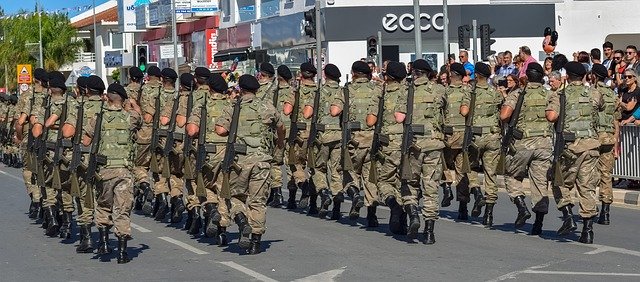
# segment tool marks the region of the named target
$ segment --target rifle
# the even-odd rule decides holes
[[[142,96],[142,89],[145,84],[143,79],[142,82],[141,81],[140,86],[138,92],[137,100],[138,104],[142,106],[141,100]]]
[[[163,150],[163,156],[164,156],[163,160],[162,175],[165,179],[170,179],[171,175],[170,170],[170,164],[169,160],[170,154],[173,151],[175,142],[175,132],[177,111],[179,102],[180,95],[179,90],[174,97],[173,102],[170,120],[167,131],[164,149]]]
[[[59,123],[57,135],[55,144],[52,149],[54,150],[53,163],[52,188],[57,189],[61,189],[62,182],[60,176],[60,167],[65,147],[69,148],[69,145],[63,142],[64,138],[62,132],[62,127],[66,121],[68,108],[68,95],[65,94],[65,102],[62,107],[61,114],[59,118]]]
[[[85,177],[85,181],[87,185],[85,199],[85,207],[90,209],[94,209],[94,205],[95,195],[94,197],[95,182],[97,178],[97,173],[98,165],[102,165],[106,164],[107,158],[103,155],[98,155],[101,138],[101,134],[102,122],[104,113],[103,109],[104,103],[104,99],[101,103],[101,108],[96,117],[96,121],[93,138],[92,139],[89,160]]]
[[[348,81],[349,78],[347,74],[347,81],[343,89],[343,94],[344,98],[343,109],[341,115],[342,140],[341,141],[341,164],[343,175],[354,169],[348,146],[352,141],[352,136],[351,138],[352,131],[357,131],[361,129],[360,122],[350,122],[350,94],[348,88],[350,84]]]
[[[26,166],[30,171],[34,172],[36,171],[35,148],[36,144],[35,139],[32,133],[32,129],[33,127],[29,121],[29,115],[27,115],[27,119],[26,123],[28,124],[27,143],[27,153],[25,157],[26,159]],[[35,99],[35,93],[32,92],[30,99],[30,104],[29,111],[31,112],[33,108]],[[35,184],[32,177],[31,184]]]
[[[403,123],[403,134],[401,148],[401,159],[400,172],[401,180],[406,181],[412,178],[410,158],[411,152],[410,152],[413,145],[414,135],[424,135],[425,131],[423,124],[412,124],[413,116],[415,86],[411,79],[407,79],[409,84],[407,97],[406,114]]]
[[[463,156],[462,157],[462,162],[461,173],[467,173],[471,172],[469,156],[469,148],[473,143],[474,133],[473,122],[475,109],[476,99],[476,83],[473,83],[473,86],[470,99],[469,111],[468,112],[465,119],[465,128],[462,149]]]
[[[553,185],[557,187],[564,185],[564,178],[560,161],[561,156],[567,142],[575,141],[575,134],[567,132],[564,132],[566,109],[566,98],[565,91],[566,87],[565,85],[560,93],[559,91],[560,112],[557,119],[554,124],[554,132],[555,138],[553,146],[553,153],[552,168],[553,174],[550,176],[553,181]]]
[[[521,135],[518,131],[516,127],[518,122],[521,111],[526,93],[526,88],[524,88],[518,97],[515,110],[514,109],[508,124],[505,134],[501,140],[501,149],[500,154],[497,165],[496,170],[497,175],[505,175],[505,164],[506,156],[509,151],[512,142],[515,134]]]
[[[77,171],[82,161],[82,146],[81,141],[83,133],[84,113],[84,97],[83,95],[77,107],[77,118],[75,126],[75,133],[73,139],[73,143],[72,156],[71,161],[69,166],[71,185],[70,193],[74,197],[80,197],[80,186],[78,173]]]
[[[246,145],[236,143],[237,132],[239,121],[239,114],[240,114],[242,98],[238,97],[235,103],[232,115],[232,119],[226,144],[224,158],[221,165],[221,171],[223,175],[223,184],[220,192],[220,196],[227,200],[231,198],[230,183],[230,177],[231,169],[239,173],[241,169],[235,161],[236,154],[246,154],[247,150]]]
[[[307,157],[308,167],[314,169],[316,165],[315,160],[314,146],[316,141],[317,137],[319,131],[324,131],[324,126],[318,124],[320,96],[320,89],[321,87],[319,83],[314,97],[313,108],[313,112],[312,116],[309,136],[307,142]]]
[[[195,165],[196,182],[196,186],[195,195],[198,197],[205,197],[206,193],[203,175],[202,171],[205,163],[207,152],[206,138],[207,130],[207,98],[205,94],[203,104],[200,110],[200,117],[198,139],[197,153]]]
[[[276,89],[273,98],[273,104],[276,109],[278,109],[277,104],[278,104],[279,96],[279,90],[280,90],[277,79],[274,79],[274,84],[276,85]]]
[[[190,158],[194,151],[193,144],[193,138],[187,134],[185,134],[183,144],[183,151],[184,161],[183,166],[184,178],[187,180],[193,180],[195,177],[194,173],[194,169]],[[187,100],[186,116],[190,118],[193,106],[193,91],[192,91]],[[203,131],[202,127],[200,130]],[[193,89],[193,84],[191,88]]]
[[[49,128],[44,126],[45,121],[41,121],[43,125],[42,134],[37,138],[35,147],[36,151],[36,160],[34,165],[36,166],[36,177],[38,185],[41,187],[41,190],[45,190],[44,162],[45,160],[47,150],[46,141],[48,138]],[[44,118],[46,120],[50,116],[51,104],[51,96],[47,95],[45,99],[46,102]]]
[[[157,153],[159,138],[159,128],[160,106],[160,99],[162,87],[159,87],[158,94],[155,99],[154,105],[155,109],[153,117],[152,126],[152,136],[149,151],[151,155],[150,166],[150,171],[154,173],[159,173],[160,171],[156,151]]]
[[[370,166],[368,180],[372,183],[377,184],[378,180],[378,175],[376,162],[382,158],[381,153],[382,143],[388,145],[390,141],[388,136],[386,134],[382,134],[383,119],[384,111],[384,102],[386,91],[386,84],[383,85],[382,93],[379,98],[377,116],[373,134],[373,138],[371,147],[370,152]]]
[[[290,128],[289,135],[287,139],[287,143],[289,144],[289,151],[288,156],[289,164],[292,165],[296,164],[296,153],[295,146],[296,142],[300,142],[299,139],[298,134],[300,130],[306,130],[306,123],[298,123],[298,116],[300,105],[300,85],[299,83],[297,89],[294,95],[294,103],[290,121]]]

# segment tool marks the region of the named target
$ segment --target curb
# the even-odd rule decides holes
[[[617,204],[631,205],[632,206],[640,207],[640,191],[633,191],[622,189],[615,189],[614,187],[613,192],[613,202]]]

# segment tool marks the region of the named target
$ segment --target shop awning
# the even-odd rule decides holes
[[[240,61],[244,61],[250,58],[249,57],[250,52],[249,47],[244,47],[242,48],[236,48],[218,51],[214,56],[214,62],[219,62],[235,60],[237,58],[239,62]]]
[[[143,41],[153,41],[161,39],[166,37],[167,35],[167,28],[165,27],[161,27],[163,28],[153,29],[149,30],[144,33],[143,37]]]

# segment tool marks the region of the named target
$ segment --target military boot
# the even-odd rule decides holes
[[[196,236],[200,234],[200,230],[202,226],[202,221],[200,215],[201,207],[197,206],[193,208],[192,209],[189,213],[192,218],[191,223],[187,229],[188,234]]]
[[[320,196],[320,209],[318,213],[318,217],[321,218],[325,218],[327,215],[329,211],[328,210],[329,207],[332,203],[332,197],[331,192],[327,189],[322,189],[319,194]]]
[[[417,205],[405,205],[404,208],[405,213],[408,215],[409,219],[409,226],[407,232],[407,238],[409,242],[413,242],[414,239],[416,239],[419,231],[420,225],[420,219],[419,210]]]
[[[332,211],[331,220],[340,220],[341,216],[342,216],[341,211],[341,203],[344,202],[344,196],[342,192],[339,192],[333,199],[333,204]]]
[[[250,246],[249,247],[247,251],[247,254],[253,255],[261,253],[262,249],[261,248],[261,234],[251,234]]]
[[[277,208],[281,207],[284,203],[284,199],[282,193],[282,188],[278,187],[271,189],[270,201],[267,204],[271,207]]]
[[[87,224],[88,225],[82,225],[79,227],[80,231],[80,240],[79,244],[76,249],[76,253],[92,253],[93,251],[93,242],[91,234],[91,225]]]
[[[577,229],[577,225],[574,219],[574,217],[572,211],[572,205],[567,205],[560,208],[560,210],[563,214],[563,219],[562,217],[563,222],[561,227],[557,230],[557,235],[562,236],[569,234],[573,232]]]
[[[364,201],[363,196],[361,196],[357,188],[351,186],[347,189],[347,193],[352,200],[352,203],[349,214],[349,219],[354,220],[358,219],[360,215],[360,210],[364,205]]]
[[[425,228],[423,234],[424,234],[424,238],[423,243],[429,245],[429,244],[433,244],[436,242],[435,239],[434,230],[435,220],[426,220],[425,223]]]
[[[463,201],[459,201],[458,215],[457,219],[460,220],[464,221],[468,220],[468,206],[467,208],[468,203]]]
[[[218,226],[220,225],[221,215],[219,214],[217,208],[219,207],[215,204],[210,203],[205,205],[205,236],[211,238],[216,237],[219,231]]]
[[[47,223],[45,235],[52,237],[57,236],[59,231],[60,225],[58,218],[57,210],[54,205],[49,207],[45,207],[45,215]]]
[[[611,204],[602,202],[602,207],[600,213],[599,218],[597,223],[603,225],[609,225],[610,223],[610,205]]]
[[[372,205],[368,207],[367,208],[367,218],[366,216],[367,222],[367,227],[370,228],[374,228],[379,226],[379,224],[378,219],[376,215],[377,207],[376,205]]]
[[[157,195],[156,194],[157,211],[156,209],[155,216],[155,220],[158,221],[163,221],[165,218],[167,213],[168,207],[167,197],[167,193],[161,193]]]
[[[153,200],[154,196],[150,184],[146,182],[143,182],[139,184],[139,186],[142,191],[143,195],[142,196],[144,202],[142,208],[143,214],[147,216],[151,216],[153,212],[154,207],[153,204]]]
[[[226,227],[218,226],[217,242],[218,246],[226,246],[228,243],[228,237],[226,229]]]
[[[235,222],[238,226],[240,234],[238,243],[240,247],[240,248],[247,249],[250,247],[250,242],[251,228],[248,223],[248,221],[246,217],[243,213],[239,213],[234,218]]]
[[[486,205],[485,212],[483,218],[483,225],[487,227],[492,227],[493,221],[493,209],[495,204],[491,203],[487,203]]]
[[[32,202],[32,205],[29,212],[29,218],[32,219],[37,219],[40,212],[41,206],[39,202]]]
[[[593,218],[582,218],[583,222],[583,228],[580,236],[578,241],[585,244],[593,244],[594,235],[593,228],[593,222],[595,218],[596,217],[591,217]]]
[[[194,208],[191,208],[193,209],[187,211],[187,219],[186,217],[184,228],[183,226],[182,230],[186,230],[188,231],[190,229],[191,225],[193,222],[193,216]]]
[[[288,199],[287,204],[287,208],[288,210],[292,210],[297,208],[296,199],[295,201],[297,192],[298,189],[295,183],[291,182],[289,182],[287,186],[289,191]]]
[[[443,183],[442,182],[441,186],[443,189],[443,198],[441,202],[441,206],[443,207],[447,207],[451,205],[451,202],[454,198],[452,190],[450,183],[445,183],[447,182]]]
[[[138,211],[142,210],[142,208],[144,204],[144,192],[141,188],[140,185],[136,185],[138,186],[134,186],[134,205],[133,210]]]
[[[173,210],[171,220],[172,223],[178,223],[182,221],[182,216],[185,210],[185,207],[182,194],[178,196],[174,197],[172,197],[172,208]]]
[[[524,200],[524,196],[516,196],[518,197],[514,198],[514,203],[517,207],[518,211],[517,217],[515,221],[515,228],[519,228],[525,225],[527,219],[531,218],[531,213],[530,213]]]
[[[59,230],[59,237],[65,239],[70,239],[72,230],[71,231],[72,221],[72,213],[70,212],[63,212],[62,217],[62,223]]]
[[[542,233],[543,220],[544,220],[545,213],[539,212],[535,212],[536,218],[530,233],[530,235],[541,235]]]
[[[108,254],[112,252],[112,249],[109,244],[109,229],[106,227],[98,227],[99,235],[99,240],[98,245],[97,254],[100,255]]]
[[[298,203],[298,208],[305,209],[309,206],[311,193],[312,194],[314,194],[315,194],[317,199],[317,195],[314,190],[313,193],[312,193],[311,188],[309,181],[297,185],[301,187],[301,192],[302,194],[300,199]],[[317,211],[317,206],[316,209]]]
[[[473,187],[475,188],[471,188],[471,192],[474,196],[474,203],[471,214],[472,217],[479,217],[482,212],[482,207],[486,204],[484,196],[481,191],[482,190],[478,187]]]
[[[391,212],[389,220],[389,229],[392,234],[402,234],[402,222],[403,210],[401,206],[397,202],[395,196],[390,196],[385,200],[385,204],[389,207]]]
[[[130,262],[130,258],[128,257],[127,248],[127,242],[130,238],[127,236],[118,236],[118,250],[117,263],[120,264],[124,264]]]
[[[308,206],[309,208],[307,214],[310,215],[317,215],[320,213],[319,212],[317,204],[318,194],[314,191],[308,198]]]

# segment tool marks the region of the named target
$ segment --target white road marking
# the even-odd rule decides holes
[[[584,272],[562,271],[552,271],[532,270],[526,270],[520,273],[531,274],[536,274],[559,275],[573,275],[596,276],[625,276],[640,277],[640,273],[617,273],[595,272]]]
[[[640,257],[640,251],[631,250],[623,248],[607,246],[606,245],[592,244],[585,244],[577,242],[571,242],[572,244],[577,245],[588,247],[592,247],[596,249],[595,250],[584,253],[585,254],[597,254],[605,252],[613,252],[617,253],[630,255]]]
[[[2,170],[0,170],[0,174],[6,175],[7,176],[18,181],[23,182],[24,182],[24,179],[20,177],[15,176]]]
[[[341,274],[346,270],[346,266],[342,268],[332,270],[313,275],[295,280],[291,282],[318,282],[335,281],[335,278]]]
[[[526,269],[512,272],[506,274],[491,280],[486,281],[489,282],[494,282],[501,281],[509,279],[515,279],[518,275],[526,272],[527,271],[532,271],[538,269],[544,268],[550,266],[550,265],[562,262],[567,260],[563,260],[561,261],[549,262],[547,263],[534,266],[527,268]]]
[[[243,266],[232,261],[226,261],[222,262],[219,262],[219,263],[232,268],[260,281],[267,282],[277,282],[277,280],[275,280],[257,272]]]
[[[152,231],[136,224],[132,222],[131,221],[130,226],[133,228],[142,233],[151,233]]]
[[[194,253],[201,255],[209,254],[208,252],[201,250],[190,245],[172,238],[162,236],[164,237],[158,237],[158,238],[163,240],[181,247]]]

